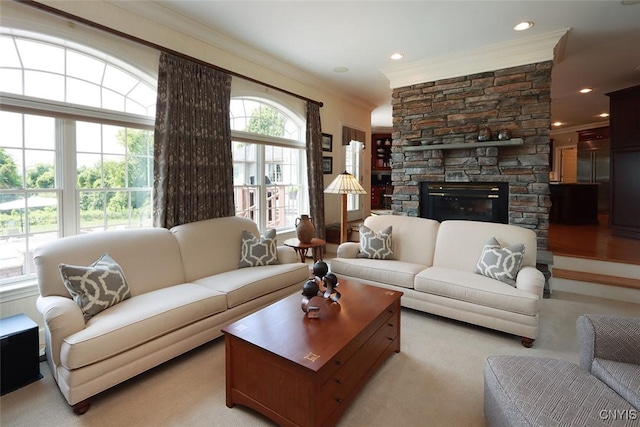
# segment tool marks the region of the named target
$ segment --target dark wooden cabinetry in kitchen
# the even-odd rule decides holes
[[[611,201],[610,226],[616,235],[640,239],[640,85],[607,94],[610,98],[610,128],[611,150]]]

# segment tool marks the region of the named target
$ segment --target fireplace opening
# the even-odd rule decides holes
[[[420,184],[420,217],[434,219],[439,221],[450,220],[470,220],[508,224],[508,209],[509,187],[508,183],[453,183],[437,182],[433,183],[424,182]]]

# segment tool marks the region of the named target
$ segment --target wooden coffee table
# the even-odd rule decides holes
[[[258,411],[282,426],[311,426],[334,425],[379,366],[394,352],[400,352],[400,302],[401,292],[340,280],[338,288],[343,295],[338,304],[316,296],[309,304],[319,306],[319,318],[307,318],[301,307],[302,294],[296,293],[223,328],[226,354],[226,403],[229,408],[240,404]]]

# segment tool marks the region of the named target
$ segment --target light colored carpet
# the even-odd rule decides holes
[[[577,317],[585,312],[637,316],[640,311],[639,305],[555,291],[553,297],[542,301],[540,336],[530,350],[522,347],[517,337],[403,308],[401,322],[402,334],[401,353],[393,355],[371,379],[340,421],[339,426],[483,426],[483,363],[488,355],[513,354],[556,357],[578,363],[578,344],[575,325]],[[0,398],[0,422],[2,426],[184,426],[269,426],[274,424],[251,410],[238,406],[232,409],[225,407],[224,339],[218,339],[93,398],[91,409],[83,416],[75,416],[57,388],[45,362],[41,364],[42,379]]]

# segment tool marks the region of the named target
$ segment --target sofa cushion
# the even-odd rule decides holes
[[[494,236],[490,238],[488,243],[484,246],[483,251],[477,263],[475,272],[491,278],[499,280],[512,286],[515,286],[515,280],[523,260],[525,248],[524,244],[520,243],[508,246],[503,248]]]
[[[421,265],[431,266],[433,262],[435,243],[440,223],[434,220],[423,218],[400,215],[373,215],[365,218],[364,225],[375,231],[379,231],[389,226],[393,226],[392,252],[395,260]]]
[[[476,268],[478,260],[487,241],[493,236],[505,246],[523,243],[526,249],[522,265],[535,267],[537,254],[537,236],[533,230],[520,226],[476,221],[446,220],[441,223],[438,230],[433,261],[433,266],[452,268],[473,272]]]
[[[279,264],[277,256],[276,233],[276,229],[268,229],[263,236],[259,239],[250,232],[246,230],[242,230],[241,238],[242,242],[239,268],[273,265]]]
[[[392,242],[392,226],[389,226],[379,232],[376,232],[363,224],[359,229],[360,235],[360,251],[357,256],[359,258],[363,258],[389,260],[393,259]]]
[[[309,267],[302,263],[296,263],[238,269],[200,279],[194,282],[220,292],[226,295],[228,309],[259,297],[289,286],[293,283],[299,282],[301,293],[303,284],[309,278]]]
[[[627,401],[633,405],[636,409],[640,410],[640,366],[633,364],[620,362],[599,358],[595,358],[592,365],[591,373],[601,380]]]
[[[160,289],[130,298],[97,314],[88,321],[86,328],[65,338],[62,343],[60,356],[61,362],[67,369],[76,369],[111,357],[173,331],[222,311],[226,310],[226,299],[224,294],[197,284],[187,283]]]
[[[64,284],[76,303],[81,308],[86,323],[92,317],[105,309],[114,305],[130,297],[130,289],[121,266],[106,252],[99,259],[89,266],[78,266],[63,264],[59,265],[60,274]]]
[[[537,316],[539,309],[539,300],[537,295],[519,290],[500,281],[470,272],[450,268],[432,267],[419,273],[415,279],[415,290],[441,296],[460,300],[479,305],[516,313],[533,316]]]
[[[415,275],[426,268],[426,265],[416,264],[395,260],[382,260],[359,258],[335,258],[330,261],[332,272],[339,276],[343,275],[365,280],[393,285],[411,289],[414,287],[414,281]]]

